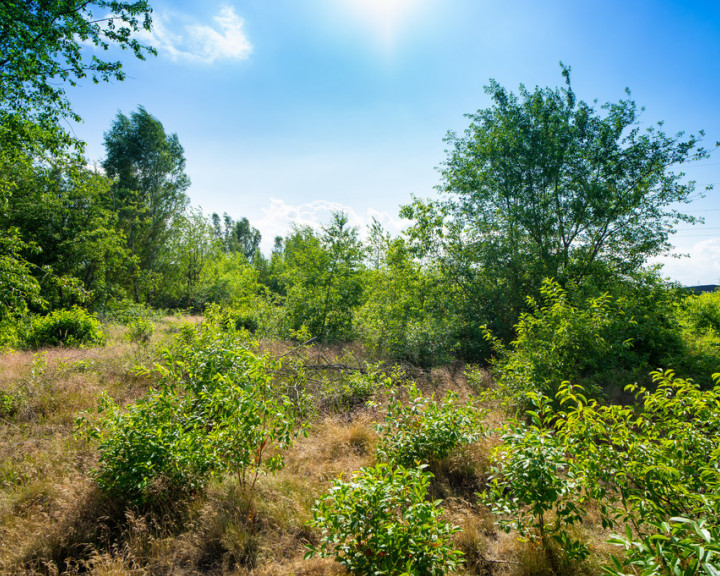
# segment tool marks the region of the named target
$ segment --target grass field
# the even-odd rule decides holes
[[[214,477],[204,494],[179,503],[144,510],[127,507],[103,494],[88,476],[99,460],[95,445],[76,432],[76,419],[80,413],[94,414],[99,395],[104,392],[123,406],[138,399],[154,384],[151,376],[139,376],[136,366],[150,367],[184,320],[169,318],[159,320],[151,342],[143,344],[128,342],[123,326],[110,325],[106,347],[79,349],[56,348],[31,352],[6,352],[0,359],[0,571],[4,574],[192,574],[313,575],[346,573],[341,566],[326,557],[303,560],[308,544],[318,544],[318,531],[307,526],[313,504],[338,478],[349,479],[355,470],[374,464],[378,438],[373,423],[383,419],[386,401],[380,393],[348,387],[346,376],[371,360],[358,346],[339,347],[305,346],[276,342],[259,343],[261,351],[293,361],[301,355],[306,374],[305,386],[312,396],[308,436],[299,438],[286,455],[286,466],[274,475],[261,475],[253,492],[242,488],[234,477]],[[484,490],[492,447],[498,441],[491,435],[459,449],[432,465],[431,497],[442,499],[445,520],[461,528],[454,536],[454,546],[464,553],[463,574],[541,575],[553,572],[543,551],[495,528],[489,509],[478,503],[477,492]],[[423,393],[441,398],[450,390],[467,402],[473,392],[460,365],[426,372],[406,366],[384,366],[398,382],[413,379]],[[599,562],[608,554],[607,535],[592,524],[578,529],[595,550],[589,560],[560,567],[567,574],[599,574]],[[501,410],[488,409],[484,424],[489,429],[503,421]],[[374,406],[365,405],[368,398],[375,398]]]

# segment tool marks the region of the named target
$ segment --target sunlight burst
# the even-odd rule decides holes
[[[401,28],[413,14],[423,0],[345,0],[346,5],[351,14],[372,30],[384,47],[388,48],[392,47]]]

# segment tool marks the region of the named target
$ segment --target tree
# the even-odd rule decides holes
[[[227,257],[219,251],[215,241],[212,226],[199,208],[190,208],[183,216],[174,219],[172,230],[167,243],[159,258],[159,264],[161,272],[161,280],[158,292],[158,303],[164,307],[190,307],[200,311],[207,302],[207,271],[212,267],[215,260]]]
[[[107,177],[89,170],[83,165],[66,162],[61,168],[33,163],[29,157],[25,163],[17,163],[5,169],[4,175],[14,181],[13,199],[0,212],[0,229],[14,229],[26,245],[18,255],[28,263],[28,268],[41,286],[43,298],[53,307],[62,307],[80,303],[93,307],[104,304],[110,298],[122,296],[120,281],[130,265],[124,238],[116,228],[116,217],[106,206],[110,182]]]
[[[706,157],[695,136],[667,136],[658,126],[642,130],[639,125],[639,110],[631,97],[601,106],[601,112],[577,98],[571,87],[569,68],[561,68],[567,85],[561,89],[537,88],[531,92],[521,85],[519,95],[510,93],[493,80],[486,88],[493,105],[468,116],[470,125],[462,137],[450,132],[446,140],[450,146],[439,189],[445,198],[435,202],[416,201],[401,212],[416,221],[409,233],[420,253],[430,258],[465,291],[468,307],[476,309],[495,301],[492,314],[506,336],[523,308],[526,295],[536,295],[543,278],[553,277],[563,285],[605,275],[633,275],[649,258],[670,249],[669,237],[675,223],[695,221],[672,207],[691,200],[695,186],[672,168],[686,161]]]
[[[44,162],[61,168],[68,160],[72,169],[85,162],[77,152],[84,146],[67,132],[60,121],[64,119],[80,120],[73,110],[65,93],[66,87],[89,75],[93,82],[125,79],[121,62],[100,59],[96,54],[89,55],[88,44],[106,50],[111,46],[129,49],[141,60],[155,51],[133,37],[133,33],[151,28],[150,7],[146,0],[127,2],[104,0],[91,1],[79,0],[18,0],[0,3],[0,216],[6,217],[8,207],[15,202],[13,195],[22,184],[17,179],[18,174],[27,175],[32,165]],[[16,227],[3,227],[0,231],[0,288],[3,310],[0,315],[8,314],[8,306],[21,313],[28,303],[41,302],[37,280],[32,276],[33,266],[25,257],[43,248],[26,241]]]
[[[352,337],[353,309],[359,305],[362,294],[362,278],[360,273],[364,254],[357,228],[349,227],[347,214],[334,212],[331,224],[323,229],[320,237],[309,227],[296,228],[284,244],[282,270],[283,280],[286,287],[288,313],[295,330],[305,326],[312,335],[327,341],[338,341]]]
[[[156,52],[133,36],[135,32],[151,29],[151,8],[146,0],[123,2],[111,0],[62,0],[49,2],[45,0],[19,0],[0,4],[0,115],[4,124],[11,121],[18,128],[31,119],[38,125],[58,133],[64,132],[57,123],[62,118],[80,119],[72,109],[65,93],[66,82],[73,86],[80,80],[88,76],[94,82],[125,79],[121,61],[102,60],[96,54],[88,55],[87,44],[106,50],[112,45],[132,51],[137,58],[142,59]]]
[[[176,134],[167,135],[160,121],[148,113],[142,106],[128,117],[119,112],[111,129],[105,133],[105,144],[107,156],[102,165],[107,175],[115,180],[111,190],[111,208],[118,214],[120,226],[127,238],[129,251],[137,258],[139,270],[132,278],[133,290],[136,301],[140,301],[142,292],[147,297],[151,292],[158,254],[167,240],[172,220],[182,215],[189,201],[185,191],[191,183],[185,172],[184,151]]]
[[[237,222],[226,213],[223,214],[222,223],[220,217],[217,213],[213,213],[211,217],[213,229],[216,238],[220,241],[225,252],[237,252],[243,255],[250,263],[255,259],[262,237],[260,232],[250,224],[249,220],[244,217]]]

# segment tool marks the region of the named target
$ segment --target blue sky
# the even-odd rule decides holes
[[[103,136],[119,110],[128,115],[141,104],[179,138],[185,149],[191,201],[208,212],[227,212],[235,218],[247,217],[262,233],[266,251],[275,235],[288,233],[290,223],[327,223],[331,210],[346,209],[355,225],[363,226],[376,216],[392,233],[401,231],[398,209],[414,196],[431,197],[439,180],[436,168],[445,159],[443,138],[448,130],[462,131],[468,125],[464,115],[490,104],[482,88],[492,77],[508,88],[561,85],[559,60],[572,67],[573,88],[582,100],[617,101],[628,86],[638,104],[645,107],[644,126],[663,120],[667,133],[706,131],[705,146],[711,149],[720,136],[720,1],[684,1],[470,0],[152,0],[156,28],[150,40],[160,54],[142,63],[125,58],[128,80],[110,85],[83,85],[68,92],[85,123],[72,128],[86,142],[89,161],[98,162],[103,158]],[[678,251],[692,255],[686,259],[665,258],[664,275],[687,284],[720,283],[720,152],[683,170],[702,188],[711,183],[719,187],[686,209],[707,222],[690,230],[683,226],[674,239]]]

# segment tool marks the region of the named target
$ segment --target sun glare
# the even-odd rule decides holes
[[[384,48],[392,48],[396,41],[397,37],[403,26],[415,12],[423,0],[345,0],[345,4],[352,17],[356,19],[362,24],[370,28]]]

